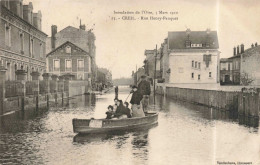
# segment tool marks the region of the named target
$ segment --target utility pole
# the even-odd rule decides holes
[[[155,81],[156,77],[156,68],[157,54],[157,45],[156,43],[156,47],[155,58],[155,65],[154,69],[155,67],[154,74],[154,84],[153,82],[154,90],[154,106],[155,104],[155,87],[156,79]]]

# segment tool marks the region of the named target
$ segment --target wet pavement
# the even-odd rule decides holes
[[[90,135],[77,135],[73,133],[72,124],[72,118],[104,118],[106,109],[108,105],[113,104],[114,95],[113,90],[111,92],[103,95],[98,95],[96,99],[88,96],[78,96],[72,99],[67,107],[57,107],[46,110],[30,111],[20,112],[0,118],[0,164],[91,164],[150,164],[154,165],[161,164],[210,165],[218,162],[251,162],[254,164],[260,164],[260,135],[258,127],[250,127],[239,124],[237,119],[230,113],[184,102],[178,101],[160,96],[155,97],[156,105],[151,107],[151,110],[159,112],[159,124],[152,127],[130,132],[123,132],[110,134]],[[119,98],[124,101],[127,97],[129,93],[129,88],[119,88]],[[150,98],[151,106],[154,99]]]

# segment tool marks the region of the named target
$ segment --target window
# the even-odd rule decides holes
[[[195,68],[197,68],[197,62],[195,62]]]
[[[21,52],[25,51],[24,50],[24,34],[20,32],[19,34],[20,38]]]
[[[11,45],[11,25],[10,27],[7,23],[5,26],[5,44],[10,47]]]
[[[209,74],[210,79],[212,76],[210,71]]]
[[[192,67],[194,67],[194,61],[192,61]]]
[[[194,77],[194,73],[192,73],[191,76],[192,80]]]
[[[66,71],[71,71],[72,67],[72,63],[71,60],[65,60],[65,65]]]
[[[85,60],[81,59],[79,60],[78,61],[78,71],[83,71],[84,69],[84,61]]]
[[[33,57],[33,51],[34,43],[33,39],[30,39],[30,57]]]
[[[40,51],[39,49],[40,53],[40,57],[43,58],[43,46],[41,42],[40,44]]]
[[[66,48],[66,53],[70,54],[71,52],[71,48],[72,47],[68,46]]]
[[[198,80],[200,80],[200,75],[198,75]]]
[[[54,71],[59,71],[60,69],[60,60],[56,59],[54,61]]]
[[[198,63],[198,69],[200,69],[201,68],[200,63],[199,61]]]

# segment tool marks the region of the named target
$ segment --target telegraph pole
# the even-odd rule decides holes
[[[153,82],[154,90],[154,106],[155,104],[155,92],[156,94],[155,90],[155,86],[156,80],[155,81],[156,77],[156,68],[157,54],[157,45],[156,43],[156,47],[155,58],[155,65],[154,70],[155,68],[154,73],[154,84]]]

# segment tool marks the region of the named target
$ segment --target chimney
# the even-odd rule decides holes
[[[239,44],[237,47],[237,55],[239,55]]]
[[[259,46],[258,45],[257,41],[255,44],[255,47]]]
[[[56,40],[55,36],[57,32],[57,26],[56,25],[52,25],[51,28],[51,44],[52,50],[55,49],[55,40]]]
[[[244,44],[241,44],[241,53],[244,53]]]
[[[33,15],[32,10],[33,12],[33,6],[31,2],[30,1],[29,5],[23,5],[23,16],[24,20],[25,20],[31,24],[33,23]]]
[[[81,24],[79,28],[82,30],[86,30],[86,27],[84,23],[82,26]]]
[[[251,48],[255,47],[254,46],[254,44],[252,42]]]
[[[38,11],[38,13],[33,13],[33,24],[37,29],[41,30],[41,22],[42,16],[41,11]]]
[[[233,50],[233,55],[236,56],[236,47],[234,47]]]

